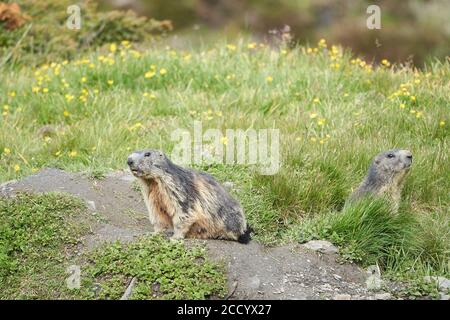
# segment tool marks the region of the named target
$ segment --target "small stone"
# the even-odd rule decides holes
[[[90,200],[86,201],[87,205],[90,210],[95,211],[96,209],[96,205],[94,201],[88,201]]]
[[[424,276],[424,281],[428,283],[435,282],[437,283],[439,290],[443,291],[450,290],[450,280],[444,277],[439,277],[441,276],[435,277],[437,276],[432,277],[428,276]]]
[[[350,294],[338,294],[332,297],[333,300],[351,300],[351,298],[352,298]]]
[[[440,300],[450,300],[450,295],[448,295],[444,293],[440,292]]]
[[[390,293],[377,293],[379,294],[375,294],[374,298],[377,300],[390,300],[392,297]]]
[[[305,247],[311,250],[319,252],[328,254],[331,253],[338,253],[338,248],[336,247],[331,243],[327,241],[323,240],[312,240],[302,245]]]
[[[341,280],[342,278],[342,277],[336,274],[333,274],[333,277],[337,280]]]

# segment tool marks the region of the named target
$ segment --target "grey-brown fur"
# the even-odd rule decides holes
[[[353,202],[367,195],[378,196],[385,196],[392,202],[394,211],[398,210],[401,197],[401,191],[403,187],[405,178],[412,164],[412,153],[408,150],[393,149],[379,154],[374,158],[367,174],[360,186],[351,194],[347,202]]]
[[[181,167],[171,162],[169,158],[162,152],[157,150],[144,150],[132,153],[128,159],[128,164],[133,174],[138,178],[147,208],[149,212],[149,217],[157,232],[173,229],[173,238],[209,238],[234,240],[245,243],[250,240],[250,230],[247,225],[243,210],[239,203],[229,195],[227,191],[209,174]]]

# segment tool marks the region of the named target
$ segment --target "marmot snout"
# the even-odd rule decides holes
[[[137,177],[141,184],[141,188],[148,211],[151,223],[155,226],[155,232],[161,232],[167,229],[174,229],[173,238],[206,238],[235,240],[244,243],[249,242],[251,229],[247,225],[243,210],[239,203],[229,195],[227,191],[211,176],[205,173],[181,167],[171,162],[169,158],[162,152],[157,150],[146,150],[133,152],[128,158],[127,163],[133,175]]]

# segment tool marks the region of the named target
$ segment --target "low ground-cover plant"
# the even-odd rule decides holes
[[[205,258],[205,253],[203,249],[197,246],[187,250],[183,243],[170,241],[160,236],[146,237],[129,244],[122,244],[118,242],[101,247],[94,252],[88,255],[88,264],[84,271],[85,276],[82,285],[84,289],[81,293],[89,298],[110,299],[119,299],[123,294],[130,280],[136,278],[130,299],[204,299],[214,297],[223,297],[226,293],[226,281],[223,268]]]
[[[129,244],[114,243],[101,246],[92,252],[85,251],[80,255],[81,236],[86,234],[93,220],[87,212],[84,203],[79,199],[67,194],[54,193],[44,194],[22,194],[9,198],[0,198],[0,299],[119,299],[125,291],[131,279],[135,276],[136,282],[131,299],[203,299],[211,297],[223,297],[226,293],[226,280],[223,267],[218,263],[211,262],[206,256],[205,250],[198,245],[186,246],[179,242],[172,242],[160,236],[146,237]],[[66,272],[66,268],[71,265],[80,266],[81,288],[69,289],[65,282],[69,276]]]

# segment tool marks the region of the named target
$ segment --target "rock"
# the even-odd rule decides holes
[[[379,294],[375,294],[374,298],[377,300],[390,300],[392,297],[390,293],[377,293]]]
[[[332,297],[333,300],[351,300],[351,298],[352,298],[350,294],[338,294]]]
[[[424,276],[424,281],[428,283],[435,282],[436,282],[440,291],[445,291],[450,290],[450,280],[444,277],[439,277],[441,276],[435,277],[437,276],[432,277],[428,276]]]
[[[441,292],[440,295],[440,300],[450,300],[450,295],[445,294]]]
[[[311,250],[319,252],[328,254],[333,253],[338,253],[338,248],[336,247],[331,243],[327,241],[323,240],[312,240],[302,245],[305,247]]]
[[[86,203],[89,209],[93,211],[97,210],[96,209],[96,205],[94,201],[88,201],[90,200],[86,201]]]

